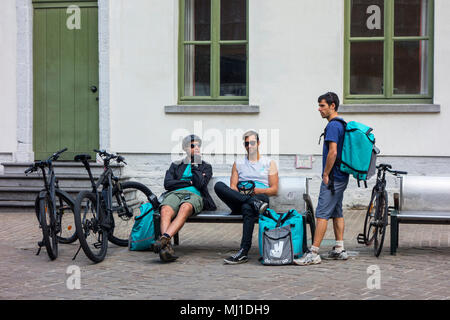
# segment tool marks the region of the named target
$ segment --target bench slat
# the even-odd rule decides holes
[[[399,220],[406,219],[415,219],[419,220],[420,219],[441,220],[449,220],[450,222],[450,212],[430,211],[401,211],[397,216]]]

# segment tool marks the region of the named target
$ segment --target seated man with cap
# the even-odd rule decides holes
[[[201,159],[201,154],[200,149],[202,141],[197,135],[189,135],[183,139],[182,145],[183,149],[186,153],[186,157],[181,160],[173,162],[165,174],[164,185],[167,192],[160,206],[160,213],[161,217],[160,228],[162,235],[154,247],[156,252],[160,254],[160,259],[165,262],[176,261],[177,257],[171,244],[172,237],[178,233],[184,225],[186,221],[190,216],[198,214],[204,209],[210,211],[216,210],[216,206],[207,190],[207,186],[213,174],[211,165]]]

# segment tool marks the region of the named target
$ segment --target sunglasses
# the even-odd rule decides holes
[[[248,145],[255,146],[257,143],[257,141],[248,141],[250,142],[246,141],[248,142],[244,142],[244,146],[246,147],[250,146]]]
[[[195,143],[197,144],[191,144],[191,149],[196,148],[194,147],[199,147],[200,149],[201,145],[202,144]]]

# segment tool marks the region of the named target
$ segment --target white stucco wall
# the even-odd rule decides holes
[[[321,154],[321,148],[316,142],[326,123],[317,112],[317,97],[328,90],[335,91],[342,97],[343,87],[343,52],[344,12],[343,1],[327,0],[281,0],[277,1],[261,0],[250,0],[249,22],[250,104],[261,106],[260,115],[165,115],[163,106],[177,104],[177,76],[178,0],[137,0],[133,1],[111,0],[111,51],[111,148],[123,152],[166,153],[171,152],[175,145],[170,136],[178,129],[184,128],[190,131],[194,130],[194,121],[202,120],[203,132],[215,128],[225,136],[226,129],[267,129],[279,129],[280,143],[278,151],[282,154]],[[440,114],[395,114],[345,115],[346,119],[364,122],[374,128],[378,144],[384,155],[437,156],[450,156],[450,148],[442,148],[440,141],[446,137],[450,115],[445,97],[448,90],[447,76],[450,72],[449,52],[450,48],[449,28],[450,2],[443,0],[436,0],[435,40],[435,103],[442,105]]]
[[[16,13],[16,0],[4,0],[2,3],[2,10],[0,10],[0,96],[1,100],[0,107],[0,159],[3,153],[3,160],[8,160],[10,154],[16,151],[17,146],[16,137],[17,100],[16,97],[16,58],[17,54],[16,43],[17,30]]]

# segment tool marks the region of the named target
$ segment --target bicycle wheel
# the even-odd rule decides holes
[[[77,239],[77,235],[75,226],[74,221],[74,201],[71,196],[62,190],[56,189],[55,192],[55,201],[58,227],[59,231],[57,236],[59,243],[68,244],[75,242]]]
[[[377,226],[375,234],[374,249],[374,253],[377,258],[381,253],[383,246],[385,235],[386,230],[388,222],[388,209],[387,192],[385,191],[379,196],[379,206],[377,210]]]
[[[59,243],[68,244],[75,242],[77,240],[77,236],[75,227],[74,222],[74,201],[72,197],[68,194],[62,190],[56,189],[55,193],[57,220],[57,227],[59,231],[57,234],[57,238]],[[40,215],[40,199],[38,195],[35,200],[35,207],[36,217],[40,223],[39,213]]]
[[[106,255],[108,243],[108,232],[100,226],[99,215],[101,214],[98,210],[96,196],[93,192],[83,191],[78,194],[78,195],[75,201],[75,207],[74,214],[75,218],[76,232],[81,246],[87,257],[91,260],[96,263],[103,261]]]
[[[370,202],[367,211],[364,224],[364,237],[366,246],[370,246],[372,243],[374,239],[376,232],[375,218],[376,208],[376,194],[375,190],[373,190]]]
[[[140,214],[139,206],[149,201],[148,198],[152,193],[150,189],[141,183],[135,182],[126,182],[121,184],[122,192],[119,192],[117,186],[113,191],[113,201],[112,206],[114,222],[114,229],[109,235],[109,240],[113,243],[119,246],[128,246],[128,241],[134,222],[134,217]]]
[[[52,215],[52,207],[51,202],[47,196],[39,200],[39,213],[38,211],[39,221],[43,235],[43,243],[46,249],[48,255],[51,260],[55,260],[58,255],[58,242],[56,228],[56,222]]]

